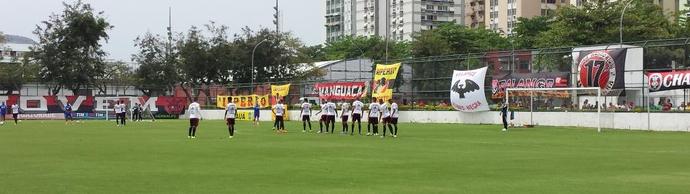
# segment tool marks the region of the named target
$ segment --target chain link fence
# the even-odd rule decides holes
[[[625,87],[614,95],[607,95],[602,102],[595,103],[611,111],[647,111],[684,112],[690,108],[687,104],[690,99],[690,89],[680,89],[661,92],[649,92],[645,73],[690,70],[690,39],[670,39],[668,40],[654,40],[624,43],[623,45],[616,44],[558,48],[496,51],[477,53],[388,60],[388,63],[402,63],[394,88],[394,96],[402,106],[411,109],[436,110],[451,110],[449,94],[453,70],[467,70],[488,67],[485,83],[486,95],[492,105],[504,100],[496,92],[494,80],[498,77],[513,74],[559,73],[565,75],[569,87],[581,87],[578,78],[579,74],[577,52],[622,48],[633,49],[641,49],[642,52],[628,52],[626,64],[636,64],[640,67],[628,68],[624,71],[625,77]],[[297,104],[304,98],[319,100],[313,84],[327,82],[336,82],[371,81],[375,64],[385,62],[366,59],[349,59],[345,60],[316,63],[315,68],[321,69],[324,75],[306,80],[290,82],[290,93],[283,99],[290,104]],[[179,96],[198,96],[200,102],[210,108],[215,107],[216,96],[231,96],[257,94],[264,95],[271,93],[270,85],[289,84],[285,82],[275,83],[258,83],[254,85],[246,83],[198,88],[186,87],[182,88],[166,89],[168,95]],[[535,99],[539,111],[548,111],[560,107],[572,107],[583,102],[573,97],[556,99],[545,94]],[[112,86],[107,92],[91,95],[120,96],[140,96],[144,94],[132,86]],[[27,84],[20,92],[23,95],[46,95],[45,86],[38,84]],[[517,98],[511,100],[524,102],[530,100]],[[71,92],[64,91],[59,94],[66,95]]]

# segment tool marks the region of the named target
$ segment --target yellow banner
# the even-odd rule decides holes
[[[253,121],[253,111],[245,110],[240,110],[237,112],[236,119],[236,120],[249,121]]]
[[[216,100],[218,109],[219,108],[226,108],[226,106],[230,101],[231,100],[236,104],[237,108],[253,108],[257,102],[261,108],[265,108],[270,107],[269,100],[270,100],[269,95],[261,95],[263,96],[255,95],[249,95],[247,96],[232,96],[232,99],[229,99],[229,96],[217,96]]]
[[[271,95],[277,95],[281,97],[284,97],[288,95],[291,84],[288,84],[284,85],[271,85]]]
[[[394,82],[397,77],[398,71],[401,65],[399,62],[395,64],[385,65],[381,64],[377,64],[376,66],[374,78],[372,85],[373,85],[372,90],[372,97],[374,98],[386,100],[391,99],[392,97],[393,90],[392,90]]]

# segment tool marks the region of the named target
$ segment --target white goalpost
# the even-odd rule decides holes
[[[597,132],[601,132],[601,102],[602,104],[601,95],[601,88],[597,87],[582,87],[578,88],[507,88],[505,92],[505,102],[510,110],[510,91],[519,91],[530,92],[530,105],[529,103],[530,111],[530,124],[534,125],[533,124],[533,115],[534,109],[533,111],[534,93],[536,91],[587,91],[596,92],[596,96],[597,120]],[[576,95],[575,93],[570,95]]]

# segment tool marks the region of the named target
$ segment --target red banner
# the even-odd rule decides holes
[[[334,100],[350,100],[359,99],[363,96],[366,96],[367,90],[366,85],[367,87],[367,82],[331,82],[329,83],[319,83],[315,84],[315,89],[318,93],[321,99]]]
[[[685,70],[683,71],[671,71],[659,72],[647,73],[650,92],[655,92],[668,90],[681,89],[685,89],[690,88],[690,70]]]

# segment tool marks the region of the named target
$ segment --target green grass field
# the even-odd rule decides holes
[[[0,193],[690,193],[690,133],[635,132],[607,130],[599,134],[593,129],[545,127],[518,129],[503,133],[494,125],[429,124],[401,124],[398,139],[360,136],[302,133],[300,122],[286,122],[290,134],[272,134],[269,122],[258,128],[252,128],[249,122],[240,122],[235,139],[227,140],[227,131],[222,121],[203,121],[194,140],[187,139],[187,121],[168,121],[132,123],[123,128],[115,127],[113,122],[93,121],[67,126],[58,121],[25,121],[16,126],[9,124],[0,127]]]

